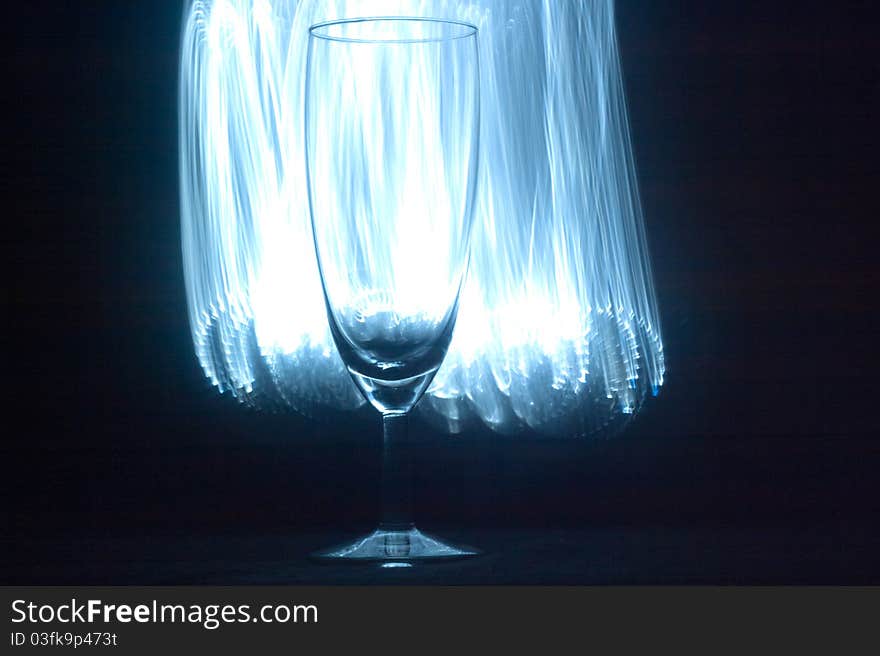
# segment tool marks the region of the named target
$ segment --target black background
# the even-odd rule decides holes
[[[3,521],[0,583],[324,583],[373,581],[451,583],[880,583],[880,446],[876,406],[878,154],[877,104],[880,87],[879,23],[871,3],[641,2],[618,2],[618,28],[634,145],[668,356],[668,383],[624,434],[609,441],[510,439],[475,430],[453,440],[418,426],[425,439],[417,451],[417,507],[421,526],[487,548],[482,559],[406,571],[316,566],[304,558],[310,550],[372,526],[377,510],[379,428],[369,411],[319,424],[293,415],[260,415],[216,394],[200,372],[190,342],[180,253],[177,151],[177,72],[181,8],[177,2],[30,2],[11,13],[3,26],[5,104],[3,170],[4,354]]]

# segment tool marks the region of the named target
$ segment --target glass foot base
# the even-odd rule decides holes
[[[463,558],[478,555],[479,551],[469,547],[455,546],[425,534],[414,527],[407,530],[392,530],[378,529],[366,536],[347,544],[320,551],[312,555],[318,560],[332,562],[384,562],[394,567],[393,563],[406,563],[412,561],[427,561]]]

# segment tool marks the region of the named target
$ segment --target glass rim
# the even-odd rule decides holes
[[[308,31],[311,38],[347,43],[401,44],[416,43],[441,43],[476,36],[479,30],[476,26],[468,22],[449,19],[422,17],[394,16],[373,16],[330,20],[317,23],[310,26]],[[463,33],[457,34],[443,35],[436,37],[402,39],[380,38],[359,38],[330,35],[319,31],[332,26],[369,22],[415,22],[453,25],[464,29]]]

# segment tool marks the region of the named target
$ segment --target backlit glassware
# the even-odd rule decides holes
[[[331,332],[340,355],[364,397],[382,414],[384,427],[383,516],[378,531],[346,547],[325,552],[323,557],[389,560],[466,556],[474,551],[453,547],[419,532],[412,524],[407,453],[406,417],[427,388],[442,363],[451,340],[467,263],[477,176],[479,141],[479,63],[476,26],[454,21],[395,17],[332,21],[311,27],[307,60],[305,132],[309,198],[313,232]]]

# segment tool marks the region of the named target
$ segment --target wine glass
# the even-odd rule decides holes
[[[309,30],[305,101],[305,138],[309,200],[314,239],[331,333],[340,355],[362,395],[383,415],[382,519],[377,530],[352,544],[317,554],[323,558],[392,561],[469,556],[474,550],[456,547],[421,533],[412,522],[407,416],[432,381],[450,345],[467,264],[478,167],[479,133],[479,63],[476,26],[461,22],[436,19],[391,17],[338,20],[313,25]]]

